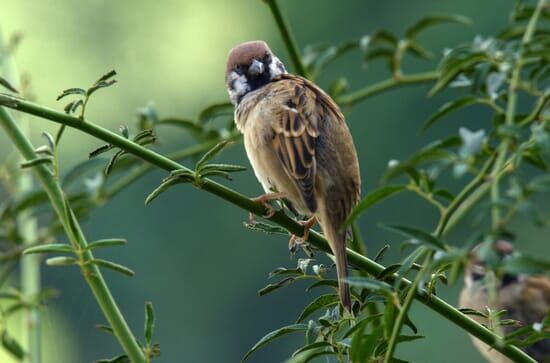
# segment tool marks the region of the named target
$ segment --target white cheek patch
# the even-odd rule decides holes
[[[240,98],[246,94],[250,89],[250,87],[248,83],[245,75],[240,75],[235,72],[231,72],[230,77],[232,88],[231,86],[228,90],[230,98],[233,104],[237,104]]]
[[[269,65],[269,69],[271,77],[272,78],[287,73],[285,68],[281,61],[275,56],[272,56],[272,59]]]

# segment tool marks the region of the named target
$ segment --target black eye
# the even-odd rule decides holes
[[[240,71],[242,70],[242,65],[238,64],[235,66],[235,70],[239,72]]]

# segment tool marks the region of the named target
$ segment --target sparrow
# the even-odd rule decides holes
[[[482,250],[488,246],[481,243],[472,250],[469,263],[465,272],[465,285],[459,297],[459,307],[474,309],[485,313],[488,308],[497,311],[506,310],[503,319],[512,319],[519,322],[520,326],[507,325],[502,327],[502,334],[509,334],[520,327],[541,323],[549,312],[550,302],[550,279],[545,276],[520,274],[516,275],[505,273],[497,280],[496,292],[494,298],[490,298],[490,292],[486,277],[488,261],[491,260],[499,262],[514,254],[514,248],[511,243],[503,240],[498,240],[490,245],[488,250]],[[545,339],[525,348],[525,352],[539,362],[550,362],[550,339]],[[513,362],[499,352],[476,338],[472,337],[473,343],[483,356],[491,363],[507,363]],[[489,327],[488,319],[480,316],[471,316],[474,320]]]
[[[360,198],[360,175],[357,155],[353,141],[343,115],[336,103],[317,85],[301,76],[289,74],[282,63],[272,52],[264,41],[251,41],[235,46],[228,55],[225,80],[230,99],[235,107],[235,125],[243,135],[246,153],[256,175],[266,194],[253,199],[265,206],[268,211],[266,217],[271,217],[275,211],[268,201],[281,198],[302,215],[310,218],[306,221],[299,221],[304,227],[304,237],[292,236],[291,243],[296,240],[307,241],[309,229],[318,221],[328,241],[335,258],[341,304],[349,313],[351,309],[350,289],[347,283],[346,230],[342,225]]]

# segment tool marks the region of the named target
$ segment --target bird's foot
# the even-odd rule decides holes
[[[300,237],[296,235],[292,235],[290,239],[288,248],[293,256],[296,252],[298,247],[302,247],[308,256],[312,254],[311,249],[308,248],[307,243],[309,236],[310,229],[314,226],[317,221],[316,217],[314,216],[304,221],[298,221],[304,228],[303,236]]]
[[[270,219],[274,215],[276,211],[274,207],[269,203],[269,201],[284,198],[285,194],[281,192],[273,192],[271,193],[267,193],[252,199],[255,202],[260,204],[266,208],[267,213],[262,216],[262,217]],[[249,223],[254,224],[256,223],[256,215],[252,213],[249,213]]]

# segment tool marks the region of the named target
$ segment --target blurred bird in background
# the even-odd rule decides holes
[[[493,276],[494,285],[492,293],[488,277],[489,271],[489,266],[498,264],[515,253],[513,245],[507,241],[499,240],[491,244],[482,243],[472,250],[470,260],[465,272],[465,285],[460,295],[459,302],[460,307],[473,309],[485,313],[489,309],[493,311],[505,311],[501,319],[511,319],[517,321],[519,325],[505,325],[501,327],[503,334],[509,334],[520,327],[540,324],[548,313],[550,305],[550,280],[547,276],[538,275],[514,274],[504,273],[500,276]],[[545,339],[525,348],[524,351],[539,362],[550,362],[550,339]],[[506,363],[513,362],[497,351],[481,341],[472,337],[475,346],[490,363]],[[490,326],[489,319],[474,314],[473,319],[485,325]]]
[[[307,240],[309,230],[318,220],[335,256],[341,302],[346,311],[351,311],[351,301],[349,287],[345,280],[347,276],[346,240],[347,231],[343,227],[344,222],[360,197],[360,174],[355,146],[340,109],[326,93],[313,83],[302,77],[287,73],[284,66],[264,41],[253,41],[238,45],[229,52],[226,71],[226,84],[230,98],[235,107],[235,121],[238,128],[243,134],[246,152],[256,175],[267,194],[255,199],[270,211],[267,218],[275,212],[268,202],[274,199],[286,199],[300,214],[312,217],[303,223],[305,232],[303,237],[293,236],[290,241]]]

